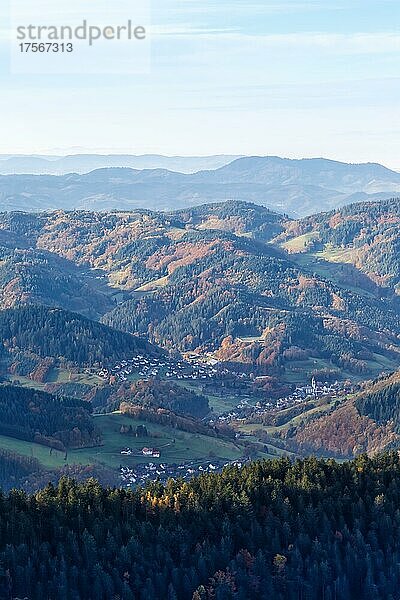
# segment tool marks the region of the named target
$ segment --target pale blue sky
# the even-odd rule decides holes
[[[179,154],[183,155],[225,153],[300,156],[324,156],[353,162],[376,161],[400,169],[398,146],[400,130],[400,2],[396,0],[228,0],[152,0],[152,65],[150,74],[119,76],[13,76],[7,73],[5,40],[1,41],[0,148],[1,153],[67,151],[73,148],[94,151]]]

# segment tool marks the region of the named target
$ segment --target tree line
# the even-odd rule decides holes
[[[92,479],[81,485],[64,477],[57,486],[50,485],[30,497],[18,490],[0,496],[0,598],[28,597],[33,600],[109,600],[116,597],[125,600],[222,600],[255,598],[281,600],[355,600],[397,600],[400,573],[400,458],[395,452],[369,458],[363,455],[347,463],[311,458],[294,462],[286,459],[251,463],[241,468],[231,467],[218,474],[203,475],[190,481],[171,480],[164,486],[157,482],[136,491],[103,488]]]

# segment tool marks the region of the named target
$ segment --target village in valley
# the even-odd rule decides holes
[[[100,369],[97,374],[106,382],[126,381],[134,374],[141,378],[150,378],[161,376],[167,379],[186,380],[192,381],[209,379],[229,373],[228,369],[223,369],[217,368],[218,361],[212,358],[202,359],[192,356],[185,360],[176,360],[172,359],[167,356],[159,357],[147,357],[139,355],[131,359],[123,360],[110,369],[104,368]]]
[[[249,459],[226,461],[216,459],[201,461],[188,461],[182,464],[166,464],[162,462],[154,463],[151,459],[161,459],[161,450],[157,448],[142,447],[141,453],[144,459],[149,459],[149,462],[142,462],[131,466],[120,466],[120,476],[122,484],[128,488],[143,485],[150,481],[158,480],[164,483],[170,478],[178,478],[189,479],[196,475],[217,472],[230,465],[241,467]],[[223,414],[219,415],[216,421],[220,422],[229,423],[244,421],[250,416],[254,417],[262,414],[269,410],[276,410],[283,409],[315,399],[315,400],[326,397],[332,399],[344,396],[352,390],[349,386],[341,382],[335,382],[331,384],[318,382],[313,378],[310,384],[303,386],[297,386],[293,393],[288,396],[274,401],[258,401],[254,406],[246,399],[242,400],[235,409]],[[121,455],[128,456],[136,456],[141,455],[130,448],[126,448],[121,451]],[[215,420],[211,416],[209,423],[214,424]],[[238,432],[235,437],[241,437]]]
[[[248,461],[244,459],[239,461],[224,461],[215,459],[212,461],[188,461],[183,464],[168,464],[162,463],[156,464],[152,462],[146,463],[141,463],[131,467],[127,466],[121,466],[120,473],[121,482],[127,488],[145,485],[147,482],[158,480],[164,484],[169,478],[180,478],[187,480],[197,475],[220,472],[224,468],[230,466],[235,466],[239,468]]]
[[[237,395],[237,404],[228,411],[220,413],[211,412],[204,420],[214,427],[219,423],[229,425],[245,421],[250,417],[258,416],[270,410],[283,410],[302,403],[323,398],[335,399],[348,394],[352,389],[350,384],[337,381],[332,383],[318,381],[314,378],[306,385],[293,386],[291,393],[277,399],[252,397],[243,393],[255,379],[264,379],[247,373],[239,373],[226,369],[211,357],[204,358],[194,355],[187,359],[174,360],[166,356],[149,358],[140,356],[122,361],[112,368],[99,370],[98,374],[106,383],[123,382],[137,378],[144,379],[163,378],[178,382],[196,383],[201,390],[212,383],[216,386],[223,384],[227,377],[244,384],[241,391],[235,390],[233,396]],[[165,462],[162,447],[149,447],[145,445],[141,449],[125,447],[119,452],[124,459],[124,464],[120,466],[120,478],[122,485],[129,488],[144,485],[148,482],[157,480],[164,482],[170,478],[178,478],[189,479],[197,474],[217,472],[231,464],[240,466],[248,459],[236,460],[207,459],[177,463]],[[125,461],[130,458],[134,459],[131,466]],[[241,434],[237,433],[235,437],[239,438]]]
[[[335,381],[331,383],[318,381],[313,377],[308,384],[293,386],[289,394],[273,399],[268,397],[264,398],[250,393],[251,384],[258,380],[262,381],[263,376],[228,369],[211,355],[198,355],[193,353],[176,359],[167,355],[147,357],[140,355],[122,361],[110,368],[103,367],[97,371],[97,375],[106,383],[111,384],[121,383],[137,379],[147,380],[157,378],[194,385],[202,391],[210,387],[223,389],[229,381],[229,391],[236,400],[229,411],[217,413],[213,411],[203,420],[214,426],[219,423],[230,426],[264,414],[266,411],[287,409],[306,402],[323,398],[333,399],[342,397],[351,392],[353,386],[348,382]],[[241,465],[246,459],[240,462],[217,459],[196,461],[186,461],[180,464],[166,462],[161,448],[143,446],[142,450],[123,447],[120,452],[125,464],[120,466],[120,478],[123,485],[129,488],[144,485],[148,482],[157,480],[164,482],[169,478],[189,479],[197,474],[217,472],[230,464]],[[134,458],[132,465],[126,464],[126,459]],[[235,437],[241,437],[238,432]]]
[[[328,397],[332,399],[341,397],[351,392],[352,388],[348,383],[336,381],[334,383],[322,382],[318,382],[313,377],[311,383],[303,386],[297,386],[291,394],[275,400],[258,400],[255,404],[251,404],[248,399],[244,399],[233,409],[218,416],[218,421],[227,423],[236,421],[245,420],[251,415],[253,416],[260,415],[271,409],[283,410],[310,400],[316,400],[324,397]]]

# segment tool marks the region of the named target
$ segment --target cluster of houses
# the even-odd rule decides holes
[[[338,397],[351,391],[351,387],[342,382],[335,381],[334,383],[322,382],[318,382],[313,378],[310,384],[303,386],[297,386],[294,392],[285,398],[279,399],[276,404],[278,408],[285,408],[293,404],[305,402],[305,400],[316,399],[323,397],[329,397],[333,398]]]
[[[161,454],[161,450],[154,448],[150,448],[144,447],[140,452],[140,454],[139,454],[130,448],[126,448],[120,451],[121,455],[125,455],[129,456],[134,455],[139,456],[137,455],[142,455],[146,457],[160,458]]]
[[[142,452],[143,456],[158,458],[160,458],[160,454],[161,454],[159,449],[143,447]]]
[[[248,400],[243,400],[233,409],[218,416],[218,420],[224,422],[244,420],[251,415],[261,414],[270,409],[276,409],[281,410],[314,399],[316,400],[323,397],[337,398],[349,393],[353,390],[345,383],[336,381],[331,384],[327,382],[318,382],[313,378],[310,384],[299,386],[289,395],[278,399],[274,401],[258,401],[255,405],[250,404]]]
[[[244,463],[244,461],[223,461],[214,459],[213,462],[189,462],[182,464],[155,464],[151,462],[147,464],[138,464],[131,467],[125,466],[121,466],[120,473],[121,483],[128,488],[143,485],[150,481],[160,481],[164,483],[170,478],[181,478],[186,480],[200,474],[219,472],[225,467],[232,465],[236,465],[239,469]]]
[[[144,378],[162,376],[166,378],[182,380],[206,380],[214,377],[218,374],[217,361],[200,362],[193,359],[176,361],[165,356],[161,357],[149,357],[138,354],[135,358],[124,360],[118,363],[112,368],[101,368],[96,374],[109,384],[118,381],[127,381],[130,375],[136,374]]]

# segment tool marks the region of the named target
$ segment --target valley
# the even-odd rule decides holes
[[[396,245],[399,200],[366,205],[362,203],[331,213],[295,220],[247,202],[218,203],[165,213],[148,211],[100,213],[83,211],[40,213],[5,213],[0,216],[0,246],[3,252],[0,327],[3,343],[0,354],[3,387],[9,383],[28,394],[48,393],[54,402],[69,398],[88,407],[96,442],[85,439],[79,424],[68,433],[43,433],[47,439],[0,431],[0,450],[11,453],[18,460],[34,461],[25,487],[32,489],[44,477],[57,477],[57,473],[92,471],[104,481],[130,486],[173,475],[185,478],[239,461],[276,456],[302,456],[314,451],[322,456],[351,457],[364,450],[372,452],[397,445],[396,425],[361,412],[357,398],[400,367],[400,337],[395,254],[388,253],[384,261],[375,261],[383,236]],[[145,448],[155,449],[155,457],[143,454]],[[32,428],[29,410],[24,427]],[[374,216],[369,220],[364,216],[367,209]],[[361,218],[365,224],[361,230],[357,225]]]
[[[10,0],[2,3],[0,77],[0,600],[400,600],[400,161],[398,157],[400,76],[399,0],[305,0],[91,2]]]
[[[249,202],[216,203],[170,212],[142,210],[119,212],[66,211],[0,213],[0,479],[3,511],[8,511],[1,527],[7,544],[0,566],[0,597],[10,584],[1,564],[16,564],[13,573],[22,573],[23,547],[35,545],[35,579],[28,584],[43,598],[43,564],[49,573],[62,546],[62,560],[103,575],[94,577],[97,598],[106,590],[118,589],[122,598],[190,598],[201,600],[226,597],[226,581],[239,586],[244,598],[253,597],[260,581],[271,597],[285,599],[301,555],[327,573],[326,565],[348,564],[349,557],[375,557],[374,578],[380,582],[382,550],[372,551],[370,542],[387,512],[397,505],[400,439],[400,315],[398,271],[399,199],[358,205],[297,220]],[[355,590],[366,588],[347,566],[347,578],[320,576],[314,600],[341,590],[346,598],[347,579]],[[94,595],[74,570],[69,582],[88,598]],[[13,589],[23,592],[32,571],[24,567],[24,580],[14,575]],[[302,581],[313,583],[318,577],[301,567]],[[359,533],[367,510],[371,530]],[[108,574],[119,563],[115,587]],[[396,522],[394,508],[389,527]],[[294,582],[292,598],[299,596]],[[380,546],[387,548],[388,533]]]

